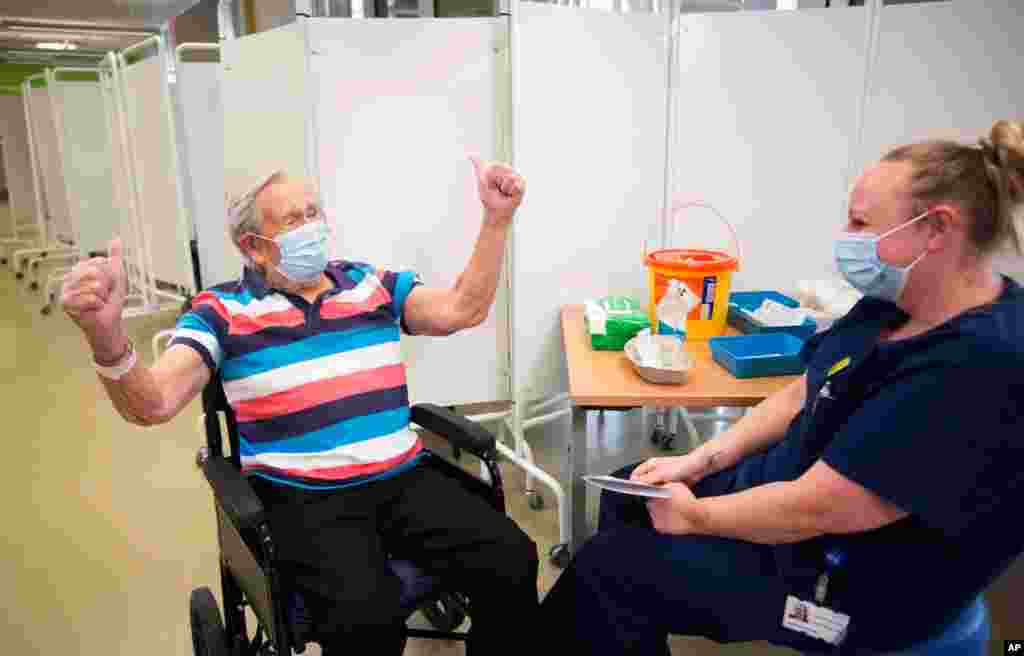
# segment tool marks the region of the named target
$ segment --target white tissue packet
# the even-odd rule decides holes
[[[771,299],[766,299],[759,308],[749,313],[757,322],[764,326],[771,327],[779,327],[798,326],[803,324],[807,317],[806,311],[799,308],[792,308]]]

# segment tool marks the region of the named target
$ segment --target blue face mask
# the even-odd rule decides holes
[[[878,254],[878,244],[884,238],[930,215],[930,210],[879,236],[859,233],[842,233],[835,243],[834,252],[837,265],[840,272],[849,283],[865,295],[894,302],[898,300],[904,290],[911,270],[927,254],[927,250],[907,267],[899,267],[883,262]]]
[[[300,285],[310,285],[317,282],[327,265],[327,227],[324,220],[316,220],[279,235],[272,240],[277,244],[280,252],[280,261],[276,268],[287,280]],[[258,236],[263,239],[269,238]]]

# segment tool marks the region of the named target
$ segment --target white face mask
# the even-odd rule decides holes
[[[280,253],[280,261],[276,269],[281,275],[294,284],[305,287],[316,284],[326,267],[328,259],[327,250],[327,227],[324,220],[316,220],[279,235],[273,239],[257,235],[253,236],[277,243]]]
[[[927,250],[906,267],[899,267],[883,262],[878,254],[878,244],[884,238],[928,216],[933,210],[929,210],[907,222],[880,235],[843,232],[835,242],[834,251],[837,266],[840,272],[849,283],[865,295],[895,302],[899,299],[906,285],[910,273],[914,266],[926,256]]]

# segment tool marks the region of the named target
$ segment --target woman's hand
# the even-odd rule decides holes
[[[685,485],[681,483],[669,483],[664,487],[671,491],[672,496],[668,498],[657,498],[647,501],[648,512],[654,528],[661,533],[676,535],[690,535],[703,533],[703,527],[706,523],[703,518],[699,502],[691,490]]]
[[[632,472],[630,479],[639,482],[655,485],[664,483],[681,482],[691,486],[695,485],[709,473],[713,459],[699,449],[681,456],[652,458],[642,463]]]

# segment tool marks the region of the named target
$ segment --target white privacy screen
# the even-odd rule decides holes
[[[317,158],[323,200],[334,234],[334,256],[368,262],[381,268],[417,271],[429,286],[452,287],[467,264],[482,225],[482,208],[468,154],[476,154],[486,160],[495,157],[499,42],[503,40],[504,23],[490,19],[359,21],[309,20],[312,82],[315,99]],[[502,284],[492,311],[482,325],[447,338],[402,338],[410,392],[413,402],[440,402],[448,405],[508,399],[506,291]]]
[[[51,242],[58,241],[70,243],[73,237],[66,194],[49,89],[45,87],[32,87],[29,102],[33,133],[35,140],[37,165],[45,194],[47,215],[48,215],[47,233]]]
[[[733,288],[793,290],[798,279],[830,278],[834,273],[831,244],[845,222],[847,168],[856,134],[858,100],[862,94],[865,67],[867,14],[863,8],[722,14],[684,17],[679,38],[678,77],[674,103],[672,197],[681,201],[702,199],[717,208],[736,227],[744,254]],[[706,209],[682,211],[669,231],[669,246],[731,250],[728,233]]]
[[[239,278],[242,268],[242,261],[228,234],[225,197],[224,119],[221,65],[217,63],[179,62],[177,70],[177,93],[181,111],[187,168],[190,178],[191,198],[186,202],[196,230],[200,269],[204,288]]]
[[[189,255],[189,236],[184,214],[177,170],[175,137],[169,117],[169,94],[164,66],[158,55],[126,67],[123,72],[125,102],[127,107],[127,123],[134,154],[133,161],[139,200],[138,216],[148,247],[153,276],[160,281],[189,289],[193,288],[193,277]]]
[[[1024,119],[1024,85],[1019,83],[1021,67],[1021,4],[1015,0],[993,0],[984,4],[955,2],[885,7],[882,12],[877,61],[872,78],[865,125],[864,165],[874,161],[895,146],[924,139],[951,138],[970,144],[987,135],[996,119]],[[1024,260],[1017,255],[1000,258],[999,267],[1007,273],[1024,274]]]
[[[9,195],[11,226],[0,225],[0,236],[11,236],[14,224],[21,225],[32,224],[34,220],[34,203],[31,166],[28,141],[27,126],[23,98],[19,96],[0,96],[0,134],[3,138],[3,154],[6,179]]]
[[[516,273],[513,282],[513,331],[516,384],[527,400],[565,390],[560,307],[611,294],[625,294],[644,299],[645,280],[641,256],[643,240],[657,237],[664,185],[665,147],[666,48],[664,16],[630,14],[624,15],[523,2],[519,26],[519,92],[515,110],[518,114],[515,150],[517,166],[528,181],[528,194],[515,222]]]
[[[312,106],[309,96],[306,53],[303,24],[296,22],[280,28],[224,42],[222,47],[223,81],[222,101],[224,114],[223,134],[225,165],[225,185],[229,194],[240,194],[273,171],[283,170],[292,176],[303,178],[314,175],[309,165],[312,150],[308,145]]]
[[[112,173],[113,164],[110,140],[105,125],[104,102],[99,82],[59,82],[51,83],[51,98],[61,133],[60,139],[64,178],[70,203],[69,211],[79,250],[85,253],[105,250],[110,240],[119,227],[119,216],[117,212]]]

